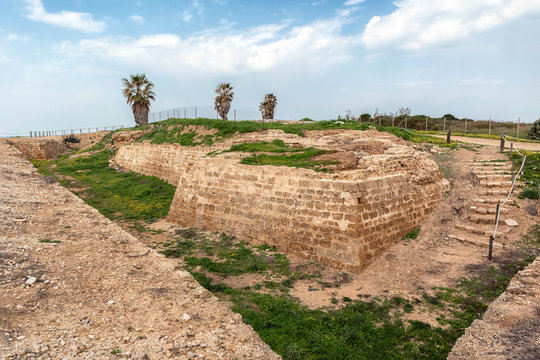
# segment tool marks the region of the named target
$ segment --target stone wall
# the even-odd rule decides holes
[[[24,157],[28,159],[35,159],[46,160],[56,158],[60,154],[66,151],[67,147],[62,143],[56,140],[50,139],[41,139],[19,138],[12,138],[5,141],[10,145],[16,148],[23,153]]]
[[[279,250],[312,259],[324,264],[354,272],[358,272],[387,247],[418,226],[431,211],[448,188],[448,182],[436,175],[431,183],[416,184],[405,174],[400,173],[361,180],[339,175],[319,173],[309,170],[284,167],[240,165],[237,154],[213,157],[206,156],[213,148],[188,148],[172,145],[133,144],[119,149],[115,161],[121,166],[143,174],[156,176],[178,186],[168,217],[169,221],[188,227],[227,233],[255,244],[276,245]]]

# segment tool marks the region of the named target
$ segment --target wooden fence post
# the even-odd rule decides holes
[[[451,131],[449,130],[447,134],[447,143],[450,144],[451,140]]]
[[[504,136],[502,135],[501,134],[500,150],[500,152],[504,152],[505,142]]]

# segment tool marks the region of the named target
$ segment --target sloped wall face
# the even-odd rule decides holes
[[[28,159],[36,159],[43,160],[54,159],[60,154],[66,151],[67,147],[62,143],[56,140],[44,139],[15,138],[14,138],[7,140],[8,144],[16,148],[23,153],[23,156]]]
[[[354,272],[358,272],[387,247],[420,224],[431,211],[447,189],[448,181],[440,180],[420,186],[408,182],[406,176],[398,174],[366,180],[346,181],[333,179],[331,175],[296,168],[240,165],[236,159],[203,157],[207,153],[193,149],[187,151],[171,146],[132,145],[119,151],[116,160],[120,165],[145,174],[158,176],[165,179],[164,172],[174,174],[165,176],[171,179],[177,178],[177,190],[168,217],[169,221],[185,226],[212,231],[224,232],[255,244],[276,245],[279,250],[309,258],[324,264]],[[160,157],[167,160],[165,165],[155,165]]]

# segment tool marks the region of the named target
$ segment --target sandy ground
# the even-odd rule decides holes
[[[176,267],[176,262],[167,259],[151,250],[58,184],[47,182],[18,151],[0,142],[0,242],[0,359],[163,359],[167,358],[192,359],[279,359],[250,327],[242,323],[241,316],[234,313],[193,279],[190,274]]]
[[[452,141],[458,141],[466,143],[477,144],[483,145],[490,146],[500,147],[500,140],[490,139],[478,138],[459,136],[452,136]],[[518,149],[530,150],[533,151],[540,151],[540,143],[524,142],[516,142],[515,145]],[[505,142],[505,147],[507,150],[510,149],[510,141]],[[446,139],[446,135],[431,135],[433,136]]]

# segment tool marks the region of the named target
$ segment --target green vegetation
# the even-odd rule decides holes
[[[417,238],[420,232],[421,228],[419,227],[417,228],[412,230],[404,236],[404,239],[409,239],[413,240]]]
[[[232,303],[232,309],[242,315],[244,322],[252,326],[271,348],[286,359],[416,359],[422,357],[437,359],[445,359],[454,343],[474,319],[481,317],[488,305],[503,292],[513,275],[532,261],[538,253],[538,247],[525,246],[513,257],[505,260],[497,266],[491,266],[479,271],[477,275],[465,278],[454,288],[436,288],[410,299],[395,297],[384,300],[376,298],[357,300],[345,297],[340,301],[334,297],[332,301],[336,308],[313,310],[301,305],[287,293],[287,288],[293,285],[296,280],[307,278],[308,274],[291,272],[287,258],[269,247],[253,247],[224,235],[215,240],[200,236],[191,230],[187,230],[173,241],[162,244],[164,254],[184,260],[185,268],[190,271],[199,283],[219,297]],[[231,277],[248,273],[264,274],[263,281],[254,286],[239,289],[228,286],[216,279]],[[405,315],[415,311],[440,313],[438,318],[439,326],[431,326],[424,322],[405,319]],[[540,244],[540,227],[531,229],[530,235]]]
[[[539,199],[540,175],[540,153],[529,151],[522,151],[523,154],[527,156],[523,172],[520,179],[523,183],[522,188],[523,189],[519,196],[521,198]],[[519,169],[522,163],[522,156],[514,152],[512,159],[515,168]]]
[[[48,176],[54,175],[60,183],[70,189],[89,204],[110,219],[120,218],[124,219],[152,221],[166,216],[173,198],[175,188],[157,178],[137,174],[133,172],[118,172],[109,167],[108,163],[113,154],[112,150],[104,150],[87,156],[74,157],[70,159],[67,155],[60,156],[56,161],[31,160],[41,174]]]
[[[290,134],[295,134],[299,136],[305,136],[304,131],[335,129],[366,130],[370,128],[375,128],[381,131],[389,132],[403,139],[419,143],[430,143],[445,147],[455,148],[455,143],[447,144],[445,140],[427,135],[408,132],[397,127],[385,126],[378,126],[367,123],[360,123],[356,121],[337,121],[333,120],[291,124],[286,124],[279,122],[262,123],[251,121],[228,121],[199,118],[197,119],[170,119],[135,128],[137,130],[148,130],[150,131],[137,141],[141,142],[149,139],[153,144],[170,143],[177,143],[184,146],[211,145],[215,142],[225,139],[236,133],[246,133],[257,132],[266,129],[278,129]],[[209,130],[214,129],[215,133],[204,135],[197,135],[193,128],[185,129],[193,125],[201,126]],[[134,129],[124,129],[120,131],[129,131]]]
[[[537,119],[532,125],[527,135],[529,139],[536,140],[540,140],[540,119]]]
[[[46,239],[42,239],[38,241],[41,243],[49,243],[58,244],[62,242],[58,240],[56,240]]]
[[[288,146],[284,141],[279,139],[275,139],[274,141],[268,142],[243,143],[241,144],[232,145],[228,152],[268,152],[277,153],[294,152],[303,151],[302,148]]]
[[[80,141],[81,140],[74,135],[70,135],[63,138],[63,140],[64,143],[79,143]]]
[[[323,154],[329,153],[329,151],[317,149],[310,147],[300,152],[296,152],[292,154],[284,155],[280,155],[254,154],[245,158],[241,162],[242,164],[253,165],[261,165],[284,166],[312,169],[312,170],[324,172],[329,170],[323,166],[325,166],[339,163],[337,161],[319,160],[313,159],[316,157]]]

